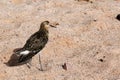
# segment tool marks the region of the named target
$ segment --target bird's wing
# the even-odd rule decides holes
[[[21,62],[25,61],[30,59],[42,49],[43,49],[48,40],[48,37],[46,36],[41,36],[40,34],[36,33],[32,35],[26,42],[26,43],[23,48],[25,50],[27,50],[27,52],[25,52],[21,53],[21,54],[18,61]],[[30,53],[27,53],[28,52]]]
[[[26,42],[25,46],[24,47],[29,50],[38,50],[39,48],[39,50],[43,48],[47,42],[48,40],[48,38],[46,37],[40,36],[36,33],[37,34],[33,34]]]
[[[45,43],[47,43],[46,39],[41,37],[40,38],[36,38],[34,37],[32,38],[31,38],[26,42],[25,47],[26,49],[31,50],[35,50],[42,49],[44,47]]]
[[[26,55],[20,55],[18,61],[18,63],[24,62],[29,60],[33,58],[32,57],[36,54],[32,53],[30,53]]]

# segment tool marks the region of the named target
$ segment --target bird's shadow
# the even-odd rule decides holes
[[[8,62],[3,63],[10,67],[19,66],[27,63],[28,62],[20,63],[18,61],[20,56],[15,53],[16,52],[22,49],[23,48],[17,48],[13,50],[13,54],[11,55],[9,60],[8,61]]]

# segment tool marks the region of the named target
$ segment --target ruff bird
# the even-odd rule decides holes
[[[32,35],[30,37],[26,42],[24,46],[22,47],[24,48],[19,49],[15,51],[14,51],[16,55],[20,56],[19,57],[17,62],[20,63],[28,61],[28,63],[31,62],[32,57],[34,56],[42,50],[45,46],[48,41],[48,35],[49,33],[48,28],[49,26],[52,27],[56,28],[56,24],[57,25],[59,24],[57,23],[53,25],[48,21],[45,21],[41,23],[40,28],[39,30]],[[41,69],[42,70],[43,70],[42,67],[40,56],[39,54],[39,61]]]

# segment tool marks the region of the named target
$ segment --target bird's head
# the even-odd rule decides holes
[[[57,24],[58,26],[59,24],[55,22],[53,23],[48,22],[50,21],[46,21],[42,22],[40,26],[41,28],[40,29],[44,28],[47,29],[50,27],[56,28]]]

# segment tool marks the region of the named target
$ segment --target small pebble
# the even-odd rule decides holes
[[[120,15],[119,13],[116,17],[116,19],[120,21]]]
[[[98,20],[95,19],[92,21],[96,22]]]
[[[65,62],[62,66],[63,69],[66,70],[67,70],[67,66]]]
[[[103,62],[103,59],[99,59],[100,62]]]

